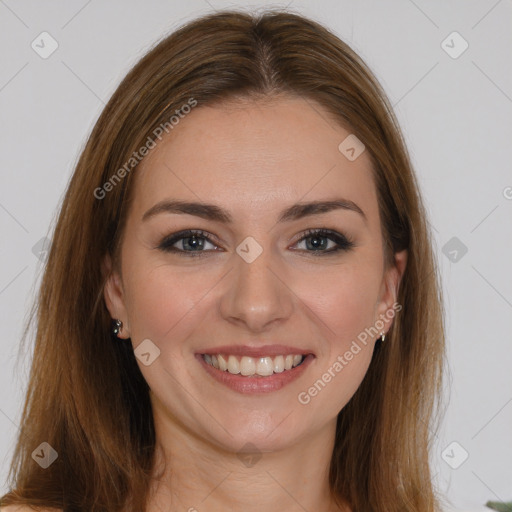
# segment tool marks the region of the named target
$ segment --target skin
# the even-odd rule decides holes
[[[381,227],[369,155],[365,151],[354,161],[349,161],[337,148],[350,132],[335,123],[320,106],[300,98],[280,97],[271,102],[241,101],[220,107],[197,107],[147,155],[136,172],[134,197],[123,237],[120,272],[115,271],[108,256],[104,262],[110,275],[105,288],[105,300],[112,317],[123,321],[120,338],[131,338],[134,348],[147,338],[160,349],[160,355],[148,367],[137,361],[149,385],[157,438],[157,470],[161,471],[152,489],[149,511],[257,511],[350,510],[332,503],[328,483],[328,470],[333,448],[337,415],[356,391],[368,368],[377,336],[369,339],[367,344],[306,406],[298,401],[298,394],[309,389],[349,348],[358,335],[393,307],[406,263],[406,251],[395,254],[395,265],[385,269]],[[300,377],[277,392],[253,395],[240,394],[215,381],[194,357],[198,350],[228,344],[274,344],[296,345],[316,354],[314,360]],[[190,215],[161,213],[143,221],[141,216],[158,202],[168,198],[213,203],[229,211],[234,219],[231,226]],[[365,212],[366,220],[358,212],[340,209],[281,224],[276,221],[281,210],[298,202],[341,198],[352,200]],[[310,243],[316,236],[300,241],[306,229],[327,228],[349,237],[356,244],[351,250],[316,256]],[[205,230],[212,240],[204,240],[203,257],[193,258],[187,238],[174,244],[184,255],[165,252],[157,248],[164,237],[185,229]],[[264,252],[249,264],[235,250],[247,236],[254,237]],[[261,457],[250,468],[243,464],[238,453],[250,441]],[[337,244],[322,234],[325,253]],[[384,316],[384,332],[388,331],[393,320]]]

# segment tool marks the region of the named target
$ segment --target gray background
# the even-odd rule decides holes
[[[510,327],[512,318],[512,236],[512,122],[512,59],[512,0],[486,1],[357,0],[307,2],[296,0],[288,4],[292,10],[310,16],[331,28],[363,57],[378,77],[396,109],[427,204],[434,233],[445,293],[450,374],[446,390],[449,403],[432,455],[436,483],[457,510],[480,511],[487,500],[512,500],[512,359]],[[52,235],[49,231],[66,185],[86,137],[101,110],[123,76],[155,41],[196,15],[228,7],[286,6],[281,4],[194,0],[185,5],[176,1],[26,1],[0,0],[0,145],[0,309],[2,316],[0,347],[0,482],[4,482],[20,415],[30,356],[15,364],[23,323],[40,279],[45,246],[41,240]],[[58,42],[58,49],[45,60],[30,46],[44,30]],[[463,39],[448,35],[457,30]],[[469,47],[459,56],[466,40]]]

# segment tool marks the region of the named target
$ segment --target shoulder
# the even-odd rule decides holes
[[[0,512],[63,512],[59,509],[49,508],[33,507],[26,505],[9,505],[4,507],[0,507]]]

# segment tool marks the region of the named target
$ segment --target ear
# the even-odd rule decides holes
[[[130,331],[127,313],[124,300],[124,294],[121,277],[117,271],[113,268],[111,257],[107,254],[102,263],[102,271],[106,279],[103,292],[106,306],[112,318],[121,320],[122,326],[117,337],[119,338],[126,339],[130,338]]]
[[[383,278],[379,300],[376,309],[376,321],[381,320],[385,324],[382,330],[385,334],[388,332],[392,325],[395,314],[386,313],[387,311],[396,309],[398,305],[394,306],[397,300],[399,288],[407,263],[407,249],[394,254],[394,264],[390,265],[386,270]],[[404,305],[399,305],[398,312]]]

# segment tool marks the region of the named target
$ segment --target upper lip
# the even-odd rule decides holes
[[[308,349],[303,349],[296,347],[279,344],[274,344],[272,345],[253,346],[247,345],[226,345],[200,350],[196,353],[213,355],[222,354],[255,357],[263,357],[268,356],[272,357],[280,355],[307,355],[313,353]]]

